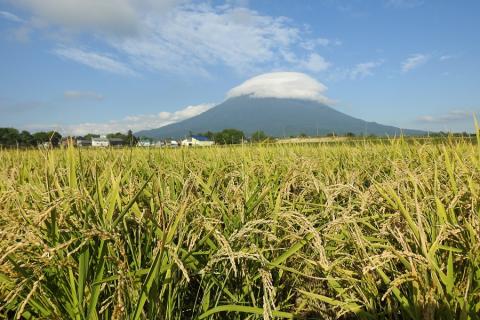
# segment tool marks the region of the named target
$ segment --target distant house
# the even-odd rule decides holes
[[[110,146],[110,141],[105,137],[101,137],[97,138],[92,138],[91,143],[92,147],[106,147]]]
[[[76,142],[76,146],[79,147],[87,147],[92,146],[92,140],[81,139],[77,139]]]
[[[71,145],[76,146],[76,140],[70,137],[64,137],[63,139],[62,137],[61,144],[64,147],[68,147],[71,143]]]
[[[125,144],[125,143],[124,139],[118,138],[110,138],[109,140],[108,138],[109,144],[110,146],[114,146],[114,147],[116,146],[117,147],[126,145]]]
[[[172,141],[167,142],[167,146],[174,147],[178,147],[179,145],[180,144],[176,141],[174,140],[170,140]]]
[[[209,146],[214,145],[214,141],[209,140],[207,137],[196,135],[192,135],[192,136],[182,141],[181,144],[183,146]]]
[[[53,144],[50,142],[42,142],[44,143],[40,143],[38,146],[39,148],[43,148],[48,149],[53,147]]]
[[[140,147],[149,147],[153,146],[153,143],[151,141],[147,140],[140,140],[142,141],[138,141],[137,146]]]
[[[158,141],[154,143],[154,146],[157,147],[164,147],[166,146],[166,142],[160,141]]]

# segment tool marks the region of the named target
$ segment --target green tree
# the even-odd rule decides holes
[[[137,144],[138,140],[133,134],[131,130],[128,130],[127,136],[127,140],[126,140],[128,145],[131,146],[133,146]]]
[[[86,140],[91,140],[93,138],[98,138],[101,136],[97,134],[93,134],[89,133],[83,137]]]
[[[269,137],[263,132],[265,131],[258,131],[254,132],[251,137],[252,142],[261,142],[269,139]]]
[[[21,142],[20,141],[20,135],[17,129],[11,128],[0,128],[0,145],[8,146],[12,146],[16,145]]]
[[[210,140],[213,141],[215,140],[215,133],[210,131],[208,131],[204,133],[198,133],[198,135],[206,137]]]
[[[113,133],[107,134],[107,138],[118,138],[126,140],[128,139],[128,136],[120,132],[115,132],[117,133]]]
[[[242,142],[245,138],[244,132],[236,129],[224,129],[223,131],[216,133],[214,138],[215,143],[220,144],[238,144]]]
[[[37,132],[33,134],[33,140],[35,145],[41,144],[49,141],[49,138],[48,133],[44,132]]]
[[[51,131],[47,132],[48,137],[48,141],[53,145],[51,146],[55,146],[55,147],[59,145],[61,141],[62,137],[63,136],[59,133],[55,131]]]
[[[34,145],[34,140],[32,135],[28,131],[24,130],[20,133],[19,137],[20,143],[24,146],[30,146]]]

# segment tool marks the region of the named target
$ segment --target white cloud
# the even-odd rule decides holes
[[[352,80],[362,79],[366,77],[374,75],[374,69],[379,68],[384,62],[383,58],[382,60],[370,61],[356,64],[352,67],[344,68],[340,67],[333,70],[328,74],[327,79],[330,81],[342,81],[347,79]]]
[[[54,50],[55,54],[61,57],[70,59],[74,61],[88,66],[95,69],[106,71],[113,73],[127,75],[133,75],[137,74],[126,65],[118,61],[111,57],[98,53],[84,50],[76,48],[62,47]]]
[[[438,123],[436,124],[442,123],[442,124],[454,122],[462,121],[470,119],[473,121],[473,116],[474,112],[470,111],[462,110],[453,110],[445,114],[435,115],[429,115],[421,116],[417,118],[417,122],[426,123]]]
[[[410,71],[426,63],[430,59],[430,55],[420,54],[412,54],[410,57],[405,60],[402,64],[402,72],[405,73]]]
[[[325,69],[330,64],[318,54],[312,52],[317,47],[340,45],[340,41],[323,38],[314,38],[310,41],[309,32],[303,27],[297,27],[289,18],[264,15],[243,5],[238,5],[238,1],[229,1],[225,4],[216,6],[211,2],[201,3],[190,0],[73,0],[11,0],[12,4],[29,10],[36,21],[42,21],[42,32],[56,33],[51,39],[57,39],[59,49],[53,51],[58,55],[89,66],[93,68],[123,74],[139,73],[146,70],[187,74],[209,75],[214,66],[225,66],[243,74],[260,72],[273,69],[298,67],[305,70],[317,72]],[[85,51],[81,42],[84,37],[76,37],[79,31],[95,37],[96,41],[104,45],[103,54]],[[294,59],[294,63],[282,58],[285,52]],[[111,57],[120,56],[124,58],[122,63]]]
[[[365,78],[365,77],[373,75],[373,69],[378,67],[382,65],[384,61],[369,61],[371,62],[360,63],[355,66],[350,72],[350,79],[354,80],[358,78]]]
[[[309,71],[315,72],[319,72],[323,71],[327,69],[331,66],[331,63],[327,62],[323,57],[315,53],[313,53],[309,55],[308,59],[304,61],[300,61],[299,64],[300,67]]]
[[[9,12],[4,11],[0,11],[0,17],[4,19],[8,20],[12,22],[20,23],[24,22],[24,20],[20,18],[16,15]]]
[[[300,43],[300,46],[305,49],[313,51],[314,50],[318,47],[339,46],[343,43],[339,40],[333,40],[326,38],[317,38],[315,39],[307,39]]]
[[[422,0],[386,0],[386,5],[390,7],[399,8],[412,8],[420,6],[424,4],[424,1]]]
[[[246,95],[259,98],[263,97],[286,98],[303,99],[317,101],[323,103],[332,103],[327,97],[323,96],[327,89],[327,87],[313,78],[303,73],[291,72],[275,72],[260,75],[252,78],[246,81],[240,85],[230,90],[227,94],[228,98]]]
[[[44,0],[40,1],[36,0],[11,0],[12,4],[22,7],[30,11],[35,19],[53,25],[72,31],[92,31],[116,34],[132,34],[138,29],[136,8],[132,4],[136,1],[120,0]]]
[[[455,55],[443,55],[439,57],[439,61],[444,61],[451,60],[457,58],[457,56]]]
[[[246,8],[222,7],[212,7],[208,5],[199,5],[195,6],[183,6],[170,11],[161,20],[154,16],[148,16],[143,23],[144,31],[141,36],[128,38],[122,40],[112,39],[109,44],[127,55],[140,65],[152,70],[182,72],[189,70],[205,74],[209,66],[216,64],[222,64],[234,69],[239,72],[248,72],[277,60],[277,52],[282,49],[290,52],[290,46],[299,40],[299,30],[289,25],[289,20],[283,17],[277,18],[261,15],[256,12]]]
[[[69,90],[64,92],[64,98],[68,100],[91,100],[100,101],[104,99],[104,96],[95,92],[89,91],[83,91]]]
[[[118,36],[130,36],[140,31],[143,17],[148,13],[162,14],[185,0],[77,0],[9,0],[12,4],[30,11],[35,20],[41,21],[48,24],[57,26],[70,31],[83,32],[83,31],[115,35]]]
[[[181,121],[197,115],[209,109],[216,104],[207,103],[206,104],[192,105],[175,112],[160,112],[156,114],[152,114],[128,116],[120,120],[113,120],[106,122],[84,123],[64,125],[57,124],[53,125],[31,125],[26,127],[26,129],[33,130],[56,130],[65,135],[81,136],[89,133],[100,134],[104,134],[116,132],[126,132],[129,130],[136,132],[141,130],[158,128],[172,123]]]

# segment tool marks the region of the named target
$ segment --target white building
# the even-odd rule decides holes
[[[141,140],[143,141],[138,141],[137,146],[140,147],[151,147],[153,145],[151,141],[147,140]]]
[[[99,138],[92,138],[92,147],[108,147],[110,144],[109,140],[105,137],[101,137]]]
[[[157,147],[165,147],[166,145],[166,143],[162,141],[158,141],[154,143],[154,146]]]
[[[214,145],[214,141],[210,141],[207,137],[196,135],[198,136],[192,136],[182,141],[181,144],[183,146],[210,146]]]

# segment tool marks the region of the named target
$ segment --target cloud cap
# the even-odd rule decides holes
[[[249,96],[259,98],[287,98],[294,99],[311,100],[327,104],[333,102],[324,95],[327,89],[326,86],[315,79],[303,73],[295,72],[273,72],[263,74],[256,76],[233,88],[227,94],[227,98],[242,96]]]

